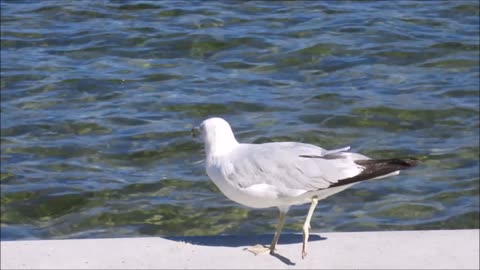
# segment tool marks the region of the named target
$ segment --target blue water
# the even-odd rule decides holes
[[[219,116],[230,122],[240,142],[299,141],[316,144],[328,149],[350,145],[352,150],[378,159],[412,155],[422,160],[418,167],[388,179],[362,183],[320,202],[312,222],[313,232],[341,231],[479,228],[479,5],[477,1],[237,1],[1,1],[1,236],[4,240],[105,237],[272,233],[277,219],[277,209],[250,209],[227,200],[209,180],[204,170],[202,145],[190,138],[190,129],[208,117]],[[299,232],[309,206],[297,206],[289,211],[285,231]]]

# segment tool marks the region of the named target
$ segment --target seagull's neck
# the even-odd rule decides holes
[[[218,136],[215,138],[208,138],[205,142],[205,150],[207,158],[213,158],[215,157],[222,156],[229,153],[235,149],[239,144],[233,135],[232,133],[231,135],[227,136]]]

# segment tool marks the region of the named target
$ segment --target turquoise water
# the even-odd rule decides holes
[[[477,1],[291,1],[157,1],[126,2],[114,1],[1,1],[1,239],[28,239],[272,233],[277,219],[277,209],[248,209],[226,199],[209,180],[204,169],[202,145],[190,138],[190,129],[208,117],[219,116],[229,120],[240,142],[299,141],[316,144],[328,149],[350,145],[352,150],[377,158],[416,156],[422,160],[421,165],[398,176],[378,181],[362,183],[320,202],[312,222],[313,232],[343,231],[479,228],[479,6]],[[289,211],[285,231],[299,232],[309,206],[297,206]]]

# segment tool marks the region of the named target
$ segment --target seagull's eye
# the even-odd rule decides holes
[[[193,127],[191,131],[192,137],[196,137],[200,136],[201,132],[201,130],[197,127]]]

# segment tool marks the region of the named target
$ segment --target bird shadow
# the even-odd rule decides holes
[[[293,262],[288,258],[277,253],[271,253],[270,255],[278,259],[283,263],[287,265],[292,266],[296,265],[297,264]]]
[[[260,235],[231,235],[209,236],[175,236],[165,237],[165,239],[176,241],[182,241],[196,245],[209,246],[238,247],[245,246],[251,246],[256,244],[269,245],[274,236],[270,234],[262,234]],[[303,236],[300,234],[282,234],[278,243],[279,245],[288,244],[303,243]],[[291,260],[275,252],[271,255],[287,265],[296,265]],[[328,238],[318,236],[320,235],[311,234],[309,238],[309,242],[325,240]]]

